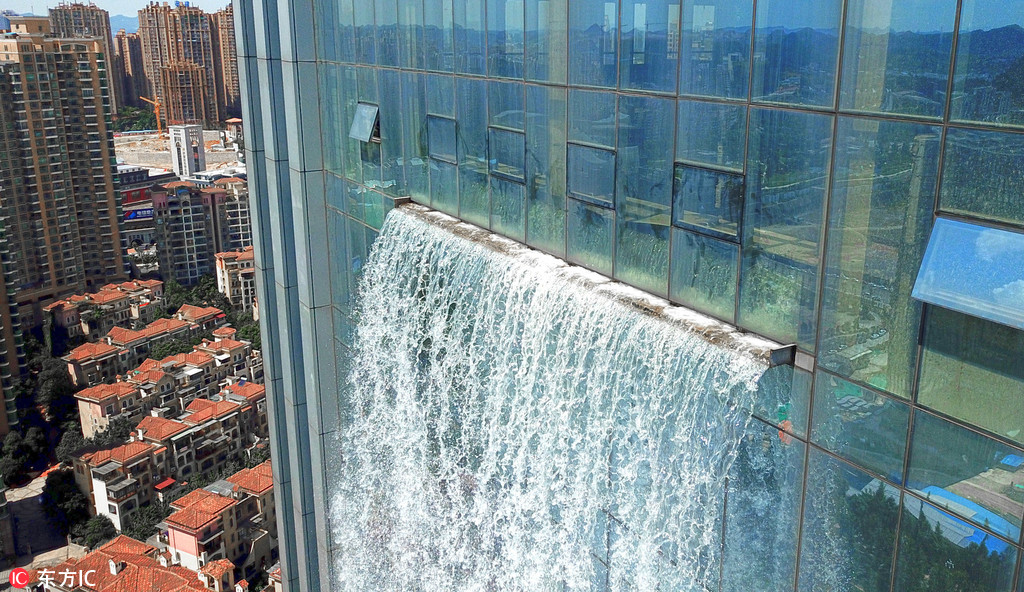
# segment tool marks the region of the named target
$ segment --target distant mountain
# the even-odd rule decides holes
[[[138,26],[138,20],[137,16],[132,16],[116,15],[110,17],[110,25],[112,33],[116,35],[117,31],[123,28],[128,33],[133,33],[137,32]]]

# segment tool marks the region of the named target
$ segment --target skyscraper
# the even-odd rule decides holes
[[[922,584],[950,590],[967,581],[981,589],[1020,592],[1024,470],[1024,321],[1022,317],[1024,98],[1019,91],[1024,15],[970,0],[879,6],[866,0],[732,3],[526,1],[361,3],[345,0],[277,4],[255,0],[236,4],[257,274],[276,486],[286,509],[279,513],[283,577],[289,590],[397,589],[411,581],[428,590],[478,588],[603,590],[654,589],[689,565],[704,590],[906,590]],[[574,431],[605,402],[588,399],[597,376],[649,376],[663,360],[594,368],[584,355],[562,369],[573,376],[550,389],[523,363],[537,397],[569,418],[554,430],[539,419],[519,461],[479,479],[519,442],[497,442],[520,408],[495,404],[494,423],[469,423],[477,399],[524,386],[487,364],[537,353],[526,340],[473,341],[493,318],[467,318],[439,294],[459,277],[423,253],[438,243],[460,256],[468,229],[440,223],[413,235],[409,200],[654,295],[651,309],[673,303],[798,350],[794,365],[767,371],[749,407],[750,417],[727,442],[735,454],[725,482],[675,493],[721,518],[695,557],[679,544],[688,527],[642,530],[654,520],[669,524],[683,500],[648,495],[661,481],[687,474],[693,457],[672,456],[681,440],[704,439],[737,425],[723,415],[693,413],[690,382],[721,377],[690,378],[618,400],[627,411],[592,437],[609,443],[605,477],[572,497],[587,433]],[[356,287],[369,267],[377,290],[387,278],[416,287],[393,310],[397,324],[438,302],[448,316],[389,341],[375,342],[389,311],[362,318]],[[546,286],[466,284],[450,288],[493,301],[506,314]],[[620,342],[634,343],[650,335],[619,333],[602,342],[540,351],[536,368],[577,348],[599,358]],[[472,509],[532,489],[539,479],[559,505],[520,496],[521,510],[496,517]],[[608,503],[578,521],[577,505],[616,498],[622,490],[648,503],[625,519]],[[638,409],[668,397],[674,402],[646,433],[630,432]],[[560,565],[521,544],[523,538],[582,551]],[[393,248],[405,236],[408,275],[397,277],[396,250],[370,251],[380,239]],[[459,524],[415,530],[452,507],[468,509]],[[426,395],[439,383],[450,385],[451,400],[429,408]],[[634,445],[664,454],[631,464],[623,451]],[[486,570],[516,559],[536,568],[502,575]],[[561,298],[534,319],[566,322]],[[492,372],[499,386],[472,383],[470,372]],[[534,462],[549,443],[563,462]],[[561,325],[530,334],[540,341],[570,329]],[[416,380],[386,372],[397,358]],[[357,473],[375,478],[367,493]],[[385,442],[369,454],[360,442]],[[375,387],[381,399],[356,398]]]
[[[117,113],[124,103],[121,78],[114,74],[117,70],[115,66],[116,58],[108,11],[91,4],[61,2],[56,8],[48,9],[52,32],[55,36],[65,38],[89,38],[93,37],[101,39],[104,59],[108,67],[108,82],[111,94],[110,99],[112,113]]]
[[[240,113],[240,98],[233,5],[229,3],[225,8],[211,14],[211,29],[213,33],[218,98],[222,115],[234,117]]]
[[[143,61],[140,38],[137,33],[126,33],[124,29],[120,29],[114,37],[115,50],[118,61],[118,73],[122,80],[122,87],[126,105],[140,108],[143,104],[137,97],[146,96],[146,79],[143,67]]]
[[[171,123],[204,123],[215,127],[222,119],[223,106],[219,100],[216,51],[210,15],[187,3],[176,3],[173,8],[166,3],[152,2],[139,12],[139,35],[142,47],[143,67],[147,81],[146,85],[148,96],[157,97],[167,106],[167,120]]]
[[[49,35],[49,20],[39,17],[13,17],[15,32],[0,36],[0,97],[0,118],[4,130],[0,137],[0,159],[4,161],[0,191],[0,206],[3,210],[7,252],[4,256],[6,303],[1,301],[7,369],[0,368],[0,374],[17,374],[25,361],[16,329],[21,323],[31,326],[40,320],[40,305],[55,298],[102,285],[124,275],[113,172],[114,160],[105,47],[99,39],[61,39]],[[15,305],[20,311],[20,322],[9,311]]]

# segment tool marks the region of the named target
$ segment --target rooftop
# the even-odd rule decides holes
[[[75,398],[82,400],[94,402],[99,402],[112,397],[122,397],[133,394],[137,394],[138,390],[134,385],[123,382],[117,382],[113,384],[100,384],[85,389],[75,394]]]
[[[158,440],[164,440],[189,429],[189,426],[179,421],[153,416],[147,416],[141,420],[137,426],[136,431],[142,430],[142,437]]]
[[[143,329],[136,331],[119,327],[115,327],[110,330],[107,336],[113,343],[126,344],[138,340],[151,338],[160,335],[168,333],[188,327],[190,323],[180,319],[172,318],[156,319]]]
[[[268,460],[251,469],[244,469],[226,478],[228,481],[251,493],[258,495],[262,494],[273,488],[273,478],[270,460]]]
[[[77,347],[70,352],[64,359],[68,361],[83,361],[102,357],[113,354],[117,354],[119,349],[109,344],[100,342],[101,343],[87,343]]]
[[[143,455],[147,454],[155,448],[153,445],[142,442],[130,442],[125,444],[109,449],[86,453],[81,456],[82,460],[93,466],[98,466],[110,461],[116,462],[122,465]]]
[[[198,530],[218,518],[224,510],[232,506],[236,503],[233,499],[224,497],[204,489],[197,489],[170,504],[179,510],[167,516],[166,522],[170,525],[174,525],[187,530]]]

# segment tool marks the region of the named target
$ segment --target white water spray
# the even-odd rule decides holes
[[[537,591],[620,590],[704,591],[717,586],[725,478],[748,420],[755,384],[765,367],[759,362],[579,284],[580,271],[518,245],[501,242],[499,250],[461,237],[398,209],[390,214],[360,279],[358,321],[351,375],[342,389],[342,419],[331,505],[336,590],[367,592]]]

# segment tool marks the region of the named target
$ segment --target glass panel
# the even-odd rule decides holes
[[[358,100],[358,85],[356,68],[349,66],[343,66],[340,71],[338,88],[339,94],[339,112],[336,116],[347,125],[354,118]],[[360,156],[362,144],[357,140],[350,138],[347,134],[343,134],[339,140],[343,153],[344,176],[355,181],[361,180],[361,161]]]
[[[485,49],[485,8],[484,0],[466,0],[454,3],[455,53],[455,72],[484,75],[486,72]]]
[[[484,228],[489,228],[489,217],[490,211],[489,202],[488,177],[486,173],[479,172],[474,168],[459,164],[459,217]]]
[[[913,297],[919,300],[1024,330],[1024,234],[986,227],[938,217],[913,292]]]
[[[961,13],[951,109],[951,118],[956,119],[1011,125],[1024,125],[1024,37],[1021,33],[1024,19],[1019,0],[963,0]]]
[[[356,107],[348,137],[364,142],[369,142],[378,123],[378,106],[364,103],[359,103]]]
[[[947,132],[940,202],[940,209],[951,212],[961,213],[1024,225],[1024,200],[1020,199],[1024,192],[1024,135],[985,131],[950,128]]]
[[[678,110],[678,127],[676,156],[678,160],[732,169],[742,172],[744,167],[744,155],[746,140],[747,110],[746,106],[680,100]]]
[[[679,229],[673,229],[671,290],[669,298],[688,307],[731,322],[734,318],[739,249],[737,245]]]
[[[827,106],[833,105],[842,0],[758,0],[756,14],[755,55],[764,57],[755,61],[754,68],[752,96],[757,100],[781,103]]]
[[[959,590],[977,592],[1010,592],[1013,588],[1014,569],[1018,552],[1008,544],[931,505],[906,495],[900,532],[894,592],[915,592],[925,590]]]
[[[821,340],[818,362],[823,368],[909,399],[915,370],[921,306],[910,299],[910,290],[923,254],[924,237],[931,226],[938,163],[940,128],[905,123],[841,117],[839,121],[826,261]]]
[[[525,129],[524,112],[524,87],[523,83],[498,82],[489,82],[488,87],[488,102],[489,124],[521,131]]]
[[[492,76],[512,78],[522,78],[524,65],[524,0],[487,0],[488,32],[488,75]]]
[[[345,190],[345,206],[344,211],[357,220],[363,220],[365,216],[364,209],[364,202],[361,196],[363,189],[358,185],[354,183],[346,181],[344,184]]]
[[[404,138],[401,122],[402,105],[401,88],[401,73],[395,70],[382,70],[379,75],[381,106],[386,116],[380,121],[382,175],[381,188],[385,194],[398,197],[408,195],[405,185],[402,149]]]
[[[569,2],[569,84],[595,86],[616,87],[617,61],[618,2],[582,2]]]
[[[398,13],[396,0],[375,0],[375,11],[377,54],[377,64],[398,67],[399,63]]]
[[[908,486],[932,503],[985,527],[1002,536],[1015,541],[1019,539],[1024,511],[1024,455],[1021,451],[926,413],[916,412],[908,480]]]
[[[459,215],[459,194],[457,182],[457,167],[452,164],[434,160],[429,162],[431,207],[452,215]]]
[[[432,116],[426,116],[429,153],[430,157],[456,163],[456,123],[454,119]]]
[[[527,244],[564,257],[565,247],[566,144],[566,89],[529,85],[527,89],[526,174],[527,184]]]
[[[909,409],[907,405],[823,372],[818,372],[815,384],[813,419],[811,434],[813,442],[835,453],[896,483],[903,483],[903,469],[909,420]]]
[[[454,78],[450,76],[432,75],[427,75],[427,112],[431,114],[450,117],[455,117],[455,89]]]
[[[735,240],[738,235],[738,228],[741,215],[743,195],[743,176],[677,164],[675,168],[673,218],[673,224],[722,237]]]
[[[616,171],[616,203],[617,219],[616,278],[656,294],[668,296],[668,245],[671,220],[672,164],[674,153],[674,128],[675,106],[672,100],[645,97],[622,96],[619,101]]]
[[[780,428],[779,437],[785,440],[787,433],[803,438],[807,435],[813,377],[812,373],[787,365],[780,365],[768,369],[758,382],[757,398],[752,411],[755,416]]]
[[[423,69],[424,65],[424,31],[423,0],[398,0],[399,50],[400,63],[404,68]]]
[[[497,128],[489,128],[489,142],[490,158],[489,163],[490,173],[510,177],[520,181],[524,180],[525,172],[525,137],[523,133],[509,131]]]
[[[490,177],[491,195],[491,228],[496,232],[520,241],[525,241],[524,198],[524,188],[522,184],[509,181],[496,177]]]
[[[487,105],[486,82],[479,79],[457,78],[457,142],[460,179],[459,185],[460,195],[460,217],[486,228],[489,224],[490,209],[488,204],[487,161]]]
[[[331,173],[325,174],[325,186],[326,202],[328,206],[336,209],[342,212],[346,212],[345,193],[345,185],[343,179]]]
[[[423,0],[424,9],[423,14],[425,23],[423,37],[424,41],[422,49],[423,55],[423,65],[428,70],[449,72],[453,71],[455,62],[454,43],[454,17],[452,0]]]
[[[338,115],[344,112],[344,98],[339,86],[340,82],[341,68],[335,64],[321,63],[319,68],[320,78],[320,117],[324,128],[322,136],[322,151],[325,170],[341,175],[344,175],[344,150],[343,145],[347,137],[345,128],[346,123],[352,119],[343,119]]]
[[[427,130],[425,77],[421,74],[407,72],[402,74],[402,96],[403,100],[401,112],[403,131],[403,146],[406,183],[410,196],[421,201],[429,201],[429,190],[427,162],[428,130]],[[454,134],[451,140],[453,158],[455,142]]]
[[[336,210],[327,209],[327,218],[328,251],[330,267],[329,271],[332,294],[332,305],[344,309],[348,307],[354,286],[349,273],[347,245],[348,239],[347,234],[346,217]]]
[[[941,118],[945,108],[957,0],[922,0],[914,2],[887,0],[861,0],[848,3],[840,101],[840,108],[863,111],[896,113]]]
[[[367,225],[375,229],[380,229],[383,223],[385,212],[384,197],[375,191],[365,191],[364,195],[365,213],[365,221]]]
[[[751,422],[739,445],[737,457],[729,475],[727,495],[722,584],[722,592],[792,592],[797,560],[796,550],[799,532],[799,520],[804,468],[805,445],[798,440],[780,439],[775,428],[756,420]]]
[[[598,204],[604,204],[611,208],[614,198],[615,176],[615,152],[570,144],[568,144],[568,170],[567,189],[569,194],[575,197]]]
[[[680,11],[679,0],[622,0],[621,4],[620,67],[621,88],[670,92],[676,91],[679,53],[679,27]]]
[[[375,47],[376,31],[374,24],[374,7],[372,3],[364,0],[353,0],[353,19],[356,37],[355,41],[356,57],[355,62],[363,64],[376,64],[376,51]]]
[[[683,9],[682,37],[679,93],[743,99],[747,98],[751,28],[753,13],[753,0],[701,0],[695,3],[684,2]]]
[[[831,116],[795,112],[754,109],[751,113],[744,220],[743,227],[744,241],[739,321],[742,326],[780,341],[795,342],[807,349],[813,349],[815,338],[819,250],[825,192],[828,183],[832,130]]]
[[[899,490],[811,447],[808,464],[798,585],[800,592],[846,591],[871,592],[889,592],[893,556],[899,512]]]
[[[571,199],[568,199],[568,210],[567,256],[570,261],[584,266],[610,277],[613,271],[613,244],[615,228],[615,215],[614,210],[598,207]]]
[[[569,90],[569,141],[582,142],[614,148],[615,144],[616,95],[612,93],[593,91],[573,90]]]
[[[565,83],[567,74],[567,0],[526,0],[525,12],[526,18],[526,52],[525,77],[529,80],[545,81],[557,83]]]
[[[920,403],[1024,444],[1024,332],[977,318],[936,307],[928,307],[918,398]]]

